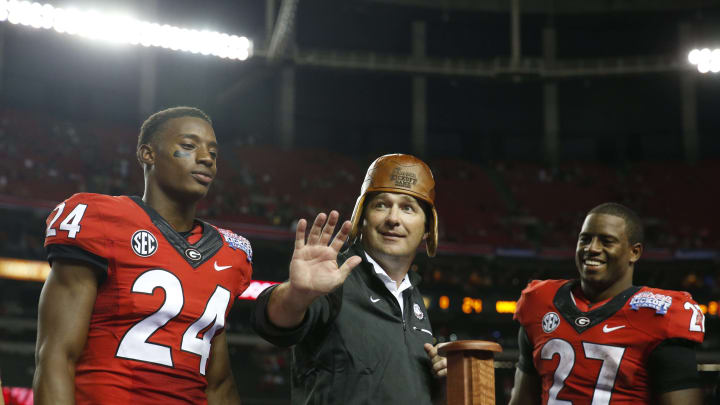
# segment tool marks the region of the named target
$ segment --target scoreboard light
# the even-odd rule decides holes
[[[496,312],[499,313],[510,314],[514,314],[515,312],[517,301],[497,301],[495,306],[496,308]]]
[[[256,300],[260,293],[269,287],[276,284],[281,284],[278,282],[268,281],[252,280],[247,289],[237,298],[244,300]]]
[[[439,298],[438,305],[440,309],[446,310],[448,309],[450,304],[450,300],[448,296],[442,296]]]
[[[462,311],[467,314],[478,313],[482,312],[482,299],[467,297],[463,297]]]
[[[710,301],[707,306],[707,310],[709,315],[717,315],[718,309],[718,302],[716,301]]]
[[[707,314],[708,312],[708,306],[704,304],[699,304],[700,309],[703,314]]]
[[[5,258],[0,258],[0,277],[5,278],[30,281],[45,281],[50,271],[50,267],[47,261],[40,261]]]
[[[53,29],[58,32],[110,43],[151,46],[235,60],[246,60],[252,55],[253,43],[246,37],[211,31],[200,31],[138,20],[126,15],[104,13],[93,10],[80,10],[73,8],[58,8],[48,4],[32,3],[28,1],[0,0],[0,21],[6,21],[39,29]]]

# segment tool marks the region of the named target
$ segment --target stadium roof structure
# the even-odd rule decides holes
[[[624,0],[620,1],[602,0],[521,0],[522,12],[535,13],[544,13],[549,12],[573,14],[578,13],[599,13],[629,11],[674,10],[701,8],[707,6],[709,2],[705,0]],[[511,2],[500,0],[445,0],[441,1],[433,0],[365,0],[369,2],[384,3],[396,5],[439,9],[496,12],[507,12]]]

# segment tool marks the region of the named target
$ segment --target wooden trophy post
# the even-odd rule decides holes
[[[501,352],[503,348],[497,343],[488,341],[472,340],[450,342],[438,348],[440,355],[447,357],[448,366],[447,373],[447,405],[495,405],[494,352]]]

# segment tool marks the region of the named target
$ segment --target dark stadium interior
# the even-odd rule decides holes
[[[575,277],[574,248],[585,212],[604,201],[616,201],[635,209],[646,223],[646,251],[635,272],[635,284],[689,291],[706,310],[706,337],[697,354],[708,400],[720,370],[720,320],[716,309],[720,294],[720,113],[720,75],[700,73],[686,61],[689,49],[720,44],[720,5],[715,1],[623,1],[521,0],[521,56],[514,60],[510,1],[414,0],[298,0],[285,52],[272,57],[267,51],[272,33],[266,14],[271,9],[274,22],[284,1],[86,1],[55,0],[50,5],[131,10],[149,21],[242,34],[253,40],[256,54],[244,62],[155,48],[112,45],[0,21],[0,258],[44,260],[44,220],[56,204],[76,192],[141,195],[143,179],[135,154],[139,126],[149,113],[168,106],[193,105],[211,115],[220,147],[217,180],[198,211],[202,218],[247,237],[254,246],[254,280],[283,281],[287,276],[296,220],[336,208],[345,219],[351,214],[367,165],[382,153],[420,154],[436,174],[440,237],[438,258],[419,254],[413,270],[421,274],[433,329],[440,340],[479,339],[498,341],[505,351],[497,356],[497,404],[508,401],[517,355],[517,327],[510,313],[497,313],[496,301],[515,301],[528,280]],[[272,347],[254,334],[248,323],[251,301],[238,301],[233,308],[228,327],[233,372],[245,404],[285,404],[289,396],[289,351]],[[0,278],[0,369],[4,386],[31,387],[37,311],[41,282]],[[556,37],[550,53],[543,37],[549,32]],[[550,148],[549,122],[555,127],[556,145]],[[417,31],[422,31],[422,49],[417,49]],[[439,306],[443,295],[450,300],[446,309]]]

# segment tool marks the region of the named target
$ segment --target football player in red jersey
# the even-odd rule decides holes
[[[235,297],[242,293],[250,282],[252,251],[247,240],[229,231],[217,228],[195,218],[196,203],[205,196],[216,174],[218,147],[210,118],[202,111],[189,107],[176,107],[153,114],[142,126],[138,141],[137,156],[144,170],[145,186],[143,198],[84,193],[76,194],[57,206],[48,217],[45,243],[52,269],[40,296],[34,386],[36,404],[236,404],[239,400],[230,367],[225,328],[225,321]]]
[[[700,405],[702,400],[694,348],[704,338],[704,315],[688,293],[632,285],[633,269],[643,250],[643,234],[641,221],[633,211],[617,203],[606,203],[593,208],[586,217],[577,242],[576,264],[580,276],[579,280],[560,280],[532,281],[522,293],[515,312],[515,319],[520,323],[519,340],[520,354],[510,404],[579,405],[658,404],[663,405]]]

